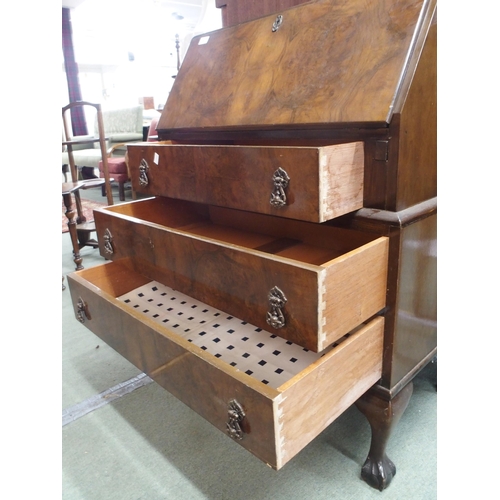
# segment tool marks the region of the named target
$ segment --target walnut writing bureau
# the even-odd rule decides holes
[[[252,12],[253,19],[237,19],[244,2],[219,1],[226,27],[193,39],[158,124],[159,142],[129,145],[128,150],[133,187],[147,198],[94,211],[101,254],[111,261],[101,266],[73,273],[68,278],[77,318],[116,350],[236,442],[278,470],[351,405],[355,403],[372,425],[372,442],[361,477],[380,491],[389,485],[396,469],[385,453],[387,442],[411,395],[413,378],[436,354],[436,3],[429,0],[319,0],[274,11]]]

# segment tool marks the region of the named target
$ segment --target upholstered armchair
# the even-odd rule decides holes
[[[102,111],[105,135],[107,140],[106,145],[109,156],[113,152],[123,156],[126,150],[125,143],[143,140],[143,109],[141,105],[127,108]],[[98,143],[86,143],[73,146],[73,153],[75,164],[81,171],[85,167],[89,167],[91,172],[99,167],[99,163],[102,158],[101,151]],[[69,163],[67,151],[63,151],[62,156],[62,165],[66,165]],[[94,135],[88,136],[89,140],[98,136],[97,119],[94,124]],[[78,140],[84,140],[86,136],[79,136]],[[68,141],[75,138],[67,138]]]

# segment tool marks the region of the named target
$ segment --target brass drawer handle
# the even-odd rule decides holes
[[[226,432],[232,439],[237,440],[241,440],[243,437],[243,431],[240,424],[245,417],[245,413],[243,409],[239,403],[234,399],[229,402],[228,407],[228,421],[226,427]]]
[[[142,159],[139,168],[139,184],[143,187],[144,187],[148,186],[149,182],[149,181],[147,174],[148,170],[149,172],[149,167],[145,159]]]
[[[274,172],[272,179],[274,184],[274,188],[271,194],[270,202],[273,206],[277,207],[281,207],[286,205],[287,201],[285,189],[288,185],[290,181],[290,178],[286,171],[280,167]]]
[[[113,237],[109,229],[107,227],[106,229],[103,236],[104,245],[104,249],[105,253],[112,255],[114,252],[113,241]]]
[[[283,292],[276,286],[269,291],[268,296],[270,311],[268,311],[266,320],[269,325],[276,329],[282,328],[285,324],[285,318],[281,309],[286,305],[287,299]]]
[[[89,312],[87,303],[80,297],[79,296],[77,303],[77,307],[76,318],[82,323],[84,323],[86,318],[90,320],[91,316]]]

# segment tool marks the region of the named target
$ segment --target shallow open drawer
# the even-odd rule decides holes
[[[384,318],[378,317],[345,336],[335,345],[320,354],[313,353],[171,289],[134,271],[135,263],[131,258],[69,274],[68,279],[76,315],[84,325],[172,394],[273,468],[279,469],[313,439],[378,380],[381,374]]]
[[[96,210],[94,214],[101,254],[114,261],[127,257],[138,257],[143,261],[142,273],[190,296],[265,329],[271,328],[275,334],[316,352],[321,351],[385,307],[388,253],[388,239],[361,232],[305,222],[158,197]]]
[[[324,222],[363,207],[364,154],[362,141],[321,147],[279,146],[201,145],[180,145],[156,143],[130,144],[128,148],[130,174],[134,190],[149,195],[163,196],[313,222]]]

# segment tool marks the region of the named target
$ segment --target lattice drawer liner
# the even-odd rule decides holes
[[[330,350],[348,337],[347,334],[321,353],[315,353],[264,330],[209,306],[158,282],[152,281],[117,298],[172,331],[237,369],[274,388],[278,387],[323,356]]]

